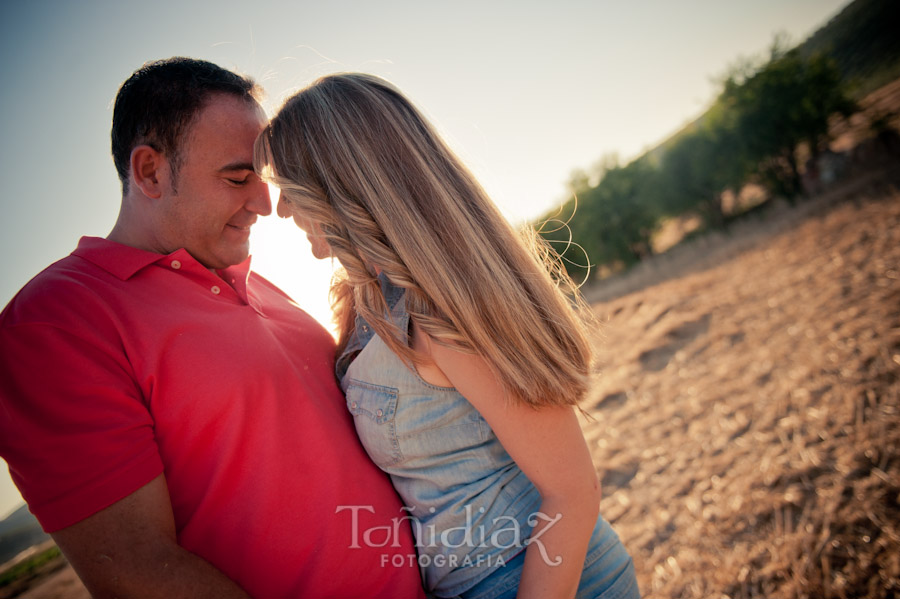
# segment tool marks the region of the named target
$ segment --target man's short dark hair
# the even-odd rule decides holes
[[[123,194],[127,193],[131,152],[138,145],[146,144],[165,155],[176,178],[179,165],[179,154],[183,139],[192,121],[202,108],[210,95],[218,93],[230,94],[252,102],[257,102],[262,92],[252,79],[239,75],[206,61],[182,57],[172,58],[146,63],[122,84],[117,95],[114,108],[111,136],[112,155],[123,189]]]

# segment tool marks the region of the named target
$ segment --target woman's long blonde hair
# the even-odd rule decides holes
[[[531,229],[524,238],[509,225],[472,175],[412,104],[393,85],[373,75],[350,73],[324,76],[289,99],[255,143],[255,166],[281,189],[292,211],[318,225],[344,270],[332,286],[332,299],[340,334],[339,348],[345,345],[357,313],[362,316],[393,351],[412,365],[422,360],[408,346],[408,333],[389,322],[387,306],[377,278],[376,266],[396,285],[405,289],[408,312],[421,329],[438,343],[483,357],[510,395],[534,406],[575,404],[586,392],[591,365],[591,351],[581,312],[587,312],[554,254]]]

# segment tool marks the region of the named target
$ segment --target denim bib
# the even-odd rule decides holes
[[[521,552],[534,524],[529,517],[539,510],[541,499],[538,491],[513,461],[479,412],[455,389],[429,384],[392,352],[363,319],[357,318],[356,329],[335,367],[360,439],[373,462],[390,476],[409,513],[418,552],[417,560],[422,572],[426,590],[439,596],[452,597],[475,585]],[[402,290],[381,277],[382,289],[391,311],[391,320],[405,332],[410,322]]]

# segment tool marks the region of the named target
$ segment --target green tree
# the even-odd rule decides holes
[[[612,166],[608,160],[602,178],[594,187],[590,186],[584,173],[579,171],[573,173],[571,182],[576,198],[567,203],[559,212],[568,219],[555,215],[544,217],[545,224],[538,228],[541,234],[564,258],[568,272],[577,281],[585,277],[585,264],[598,265],[631,264],[652,253],[650,240],[661,214],[650,200],[648,183],[654,172],[647,159],[639,159],[624,167]],[[569,246],[576,243],[584,253]]]
[[[660,172],[656,182],[660,204],[667,215],[676,216],[689,211],[698,212],[709,227],[722,228],[725,222],[721,200],[723,190],[738,188],[743,182],[747,169],[745,156],[740,152],[733,125],[729,121],[730,114],[716,106],[702,122],[673,140],[661,159]]]
[[[814,156],[827,146],[829,118],[836,112],[847,116],[856,108],[848,97],[833,62],[822,56],[805,57],[795,50],[785,51],[784,38],[777,38],[765,64],[744,62],[725,79],[722,92],[712,108],[697,122],[663,146],[621,168],[616,157],[608,156],[590,171],[574,170],[569,184],[577,200],[570,201],[560,212],[571,216],[565,226],[550,222],[539,230],[560,251],[573,242],[587,252],[587,260],[577,250],[566,254],[568,272],[577,280],[582,280],[585,271],[577,264],[629,265],[652,253],[651,238],[662,216],[677,216],[689,211],[699,213],[710,227],[722,227],[726,223],[720,201],[724,190],[738,191],[749,181],[762,183],[773,193],[793,198],[801,191],[797,152],[799,145],[806,143]]]
[[[800,171],[797,162],[797,148],[802,143],[806,143],[814,157],[825,148],[828,138],[828,118],[837,113],[848,116],[855,110],[855,105],[846,94],[839,73],[832,60],[822,55],[804,58],[795,50],[784,52],[776,44],[773,48],[771,59],[755,72],[733,74],[726,79],[719,101],[720,109],[730,114],[734,135],[730,136],[742,156],[740,162],[747,178],[755,172],[762,184],[775,194],[794,199],[801,191]]]

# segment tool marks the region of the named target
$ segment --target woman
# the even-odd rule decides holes
[[[316,257],[335,256],[345,269],[331,290],[340,331],[337,371],[362,442],[375,463],[388,473],[411,514],[426,590],[438,597],[527,597],[638,597],[631,561],[612,529],[598,514],[599,484],[574,408],[587,389],[592,354],[578,306],[564,294],[568,280],[533,233],[526,243],[514,232],[472,176],[408,100],[386,81],[363,73],[326,76],[290,98],[256,142],[255,163],[282,190],[277,209],[306,232]]]

